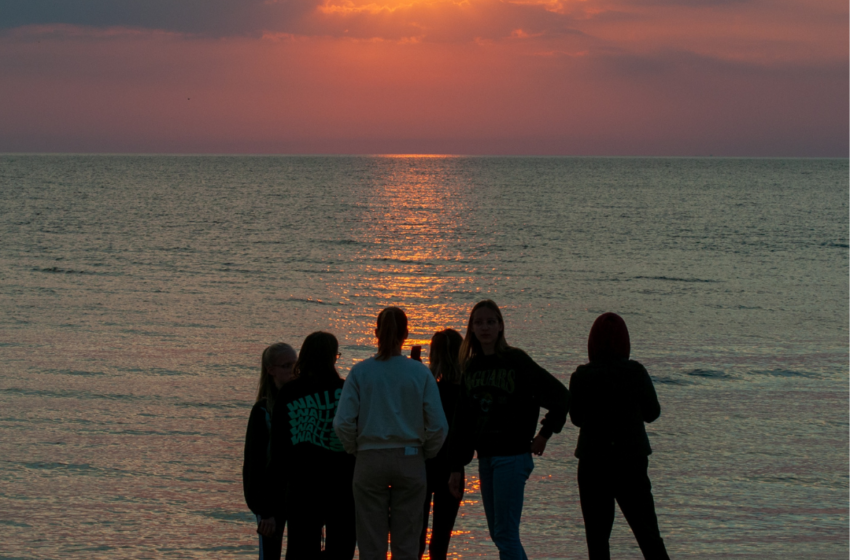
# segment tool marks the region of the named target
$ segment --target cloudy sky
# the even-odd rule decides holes
[[[0,10],[0,152],[284,153],[402,153],[848,157],[848,2],[842,0],[6,0]]]

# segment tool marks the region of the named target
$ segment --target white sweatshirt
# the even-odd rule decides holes
[[[386,360],[378,361],[373,357],[356,364],[351,370],[345,382],[333,423],[336,433],[348,453],[355,454],[361,450],[400,448],[405,447],[422,448],[425,458],[431,458],[437,454],[447,436],[448,428],[437,385],[429,369],[421,363],[403,356],[396,356]]]

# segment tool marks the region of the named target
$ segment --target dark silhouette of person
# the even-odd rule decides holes
[[[339,344],[334,334],[318,331],[307,336],[301,347],[295,367],[296,379],[281,388],[272,418],[271,463],[277,504],[284,505],[288,530],[286,560],[350,560],[354,557],[356,544],[354,499],[352,489],[355,458],[345,451],[333,428],[333,422],[345,381],[338,374],[335,365],[339,357]],[[322,551],[323,527],[325,535]]]
[[[426,549],[426,536],[433,497],[433,519],[431,536],[428,548],[430,560],[446,560],[451,536],[462,498],[451,495],[448,482],[451,472],[448,456],[448,447],[444,445],[436,457],[425,460],[427,485],[423,514],[423,525],[420,537],[419,558],[422,558]],[[455,329],[445,329],[434,334],[431,340],[429,356],[429,368],[436,379],[444,412],[448,419],[453,418],[456,406],[460,396],[462,371],[459,361],[459,351],[464,338]]]
[[[571,378],[569,388],[572,397],[571,420],[580,430],[575,456],[579,458],[578,479],[580,499],[590,560],[606,560],[610,558],[609,539],[613,525],[615,499],[626,518],[646,559],[665,560],[669,558],[659,531],[648,471],[648,455],[652,453],[644,424],[656,420],[660,414],[660,406],[651,380],[645,368],[639,362],[629,359],[630,345],[629,333],[624,321],[618,314],[606,313],[595,319],[588,341],[589,363],[578,367]]]

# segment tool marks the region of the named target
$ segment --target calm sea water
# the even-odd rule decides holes
[[[0,558],[246,558],[256,555],[254,525],[242,499],[240,472],[244,432],[258,377],[259,354],[269,342],[288,341],[297,347],[309,332],[329,329],[342,341],[342,373],[373,352],[374,318],[381,307],[393,303],[409,311],[413,342],[426,344],[433,332],[449,326],[463,331],[470,305],[486,296],[497,300],[507,317],[506,337],[565,382],[586,357],[586,337],[594,317],[607,310],[622,314],[631,328],[633,355],[651,371],[662,405],[662,417],[648,428],[655,451],[649,463],[661,528],[673,558],[844,558],[848,551],[848,160],[642,159],[369,157],[0,156]],[[586,558],[573,455],[578,430],[568,424],[538,461],[528,486],[522,531],[530,558]],[[475,485],[462,508],[452,549],[456,558],[495,557]],[[632,536],[619,512],[611,542],[616,558],[641,557]]]

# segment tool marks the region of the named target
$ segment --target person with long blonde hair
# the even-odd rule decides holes
[[[279,517],[276,522],[275,514],[280,505],[274,503],[272,496],[273,485],[269,478],[271,424],[277,395],[280,388],[293,379],[297,355],[293,347],[284,343],[276,343],[267,347],[262,354],[257,396],[250,415],[246,435],[242,475],[244,496],[248,506],[257,518],[260,550],[259,555],[260,560],[279,560],[281,555],[283,530],[286,517]]]
[[[526,482],[534,467],[532,455],[542,455],[549,438],[564,426],[569,408],[569,391],[561,382],[537,364],[523,351],[508,345],[505,338],[505,324],[498,306],[491,300],[483,300],[475,305],[470,314],[466,335],[460,350],[460,358],[463,364],[462,392],[453,421],[449,452],[452,472],[449,485],[454,495],[460,499],[463,486],[463,467],[471,461],[476,450],[478,455],[481,495],[490,534],[498,549],[500,560],[527,560],[519,532]],[[541,421],[540,431],[535,435],[541,406],[549,411]]]
[[[375,333],[378,340],[378,351],[376,355],[355,365],[347,377],[334,421],[334,428],[346,451],[356,456],[353,486],[355,504],[357,540],[360,560],[386,560],[390,533],[393,560],[417,560],[426,486],[425,459],[435,456],[443,444],[448,428],[437,385],[428,368],[418,361],[402,356],[402,347],[409,334],[407,316],[399,307],[388,307],[379,313]]]

